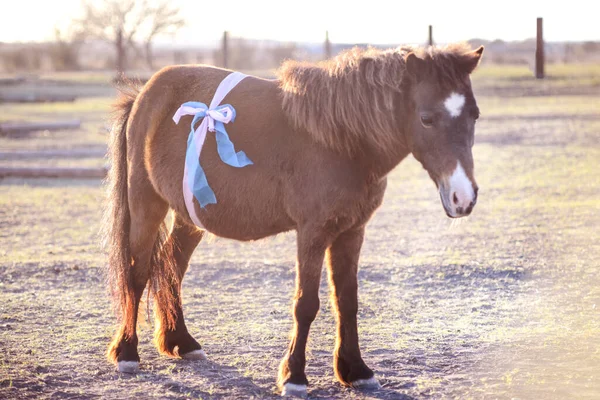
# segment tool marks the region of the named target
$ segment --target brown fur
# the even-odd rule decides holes
[[[474,124],[473,111],[476,106],[468,77],[482,53],[468,53],[463,46],[441,49],[352,50],[321,66],[289,62],[281,68],[279,81],[247,77],[222,101],[235,106],[237,119],[226,128],[237,150],[243,150],[255,164],[244,168],[230,168],[218,158],[214,135],[208,134],[200,157],[202,166],[219,203],[202,208],[195,202],[195,210],[205,230],[222,237],[240,240],[255,240],[289,230],[297,230],[296,288],[293,305],[294,326],[288,351],[280,365],[278,385],[308,383],[304,370],[306,345],[311,324],[319,310],[319,283],[324,259],[326,259],[338,329],[334,361],[335,374],[344,385],[374,377],[360,355],[357,328],[357,268],[365,226],[382,202],[386,186],[386,174],[412,151],[432,176],[446,176],[459,160],[472,181],[473,165],[470,149]],[[193,100],[209,104],[219,83],[231,72],[207,66],[175,66],[158,71],[135,98],[129,95],[119,106],[118,123],[113,131],[110,201],[109,268],[112,286],[124,317],[108,352],[113,361],[139,361],[136,331],[137,311],[142,293],[148,284],[156,303],[155,343],[161,352],[171,356],[183,356],[202,347],[190,336],[184,323],[181,296],[181,283],[191,256],[204,233],[193,225],[183,199],[182,182],[190,116],[177,126],[171,118],[181,103]],[[440,111],[451,89],[462,92],[466,99],[464,115],[454,119]],[[435,128],[421,127],[420,112],[435,109],[440,115]],[[169,207],[175,213],[175,223],[165,243],[160,240]]]

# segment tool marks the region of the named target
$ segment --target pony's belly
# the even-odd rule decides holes
[[[206,209],[201,209],[196,205],[196,210],[203,229],[217,236],[232,239],[244,241],[257,240],[291,230],[295,228],[295,223],[278,207],[257,206],[256,204],[229,204],[225,201],[219,201],[219,203],[207,205]]]

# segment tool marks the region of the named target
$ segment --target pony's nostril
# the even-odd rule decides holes
[[[456,204],[454,205],[458,204],[459,200],[457,196],[456,192],[454,192],[453,195],[452,199],[454,204]]]

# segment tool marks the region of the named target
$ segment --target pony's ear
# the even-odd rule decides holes
[[[477,50],[467,53],[462,56],[461,65],[466,73],[471,74],[479,64],[484,50],[484,46],[480,46]]]
[[[414,54],[414,52],[410,52],[405,58],[406,68],[407,72],[417,81],[421,80],[426,70],[427,65],[425,61]]]

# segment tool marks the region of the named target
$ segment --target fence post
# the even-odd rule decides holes
[[[429,46],[433,46],[433,40],[432,29],[433,31],[432,25],[429,25],[428,30],[428,42]]]
[[[223,68],[228,68],[228,56],[229,44],[228,35],[229,37],[228,31],[224,31],[223,35],[222,44],[222,64]]]
[[[331,43],[329,39],[329,36],[328,31],[326,31],[324,47],[325,57],[325,59],[330,59],[332,55],[331,47]]]
[[[536,58],[535,77],[538,79],[544,79],[544,65],[545,61],[544,52],[543,27],[543,18],[537,18],[537,32],[536,51],[536,55],[535,60]]]

